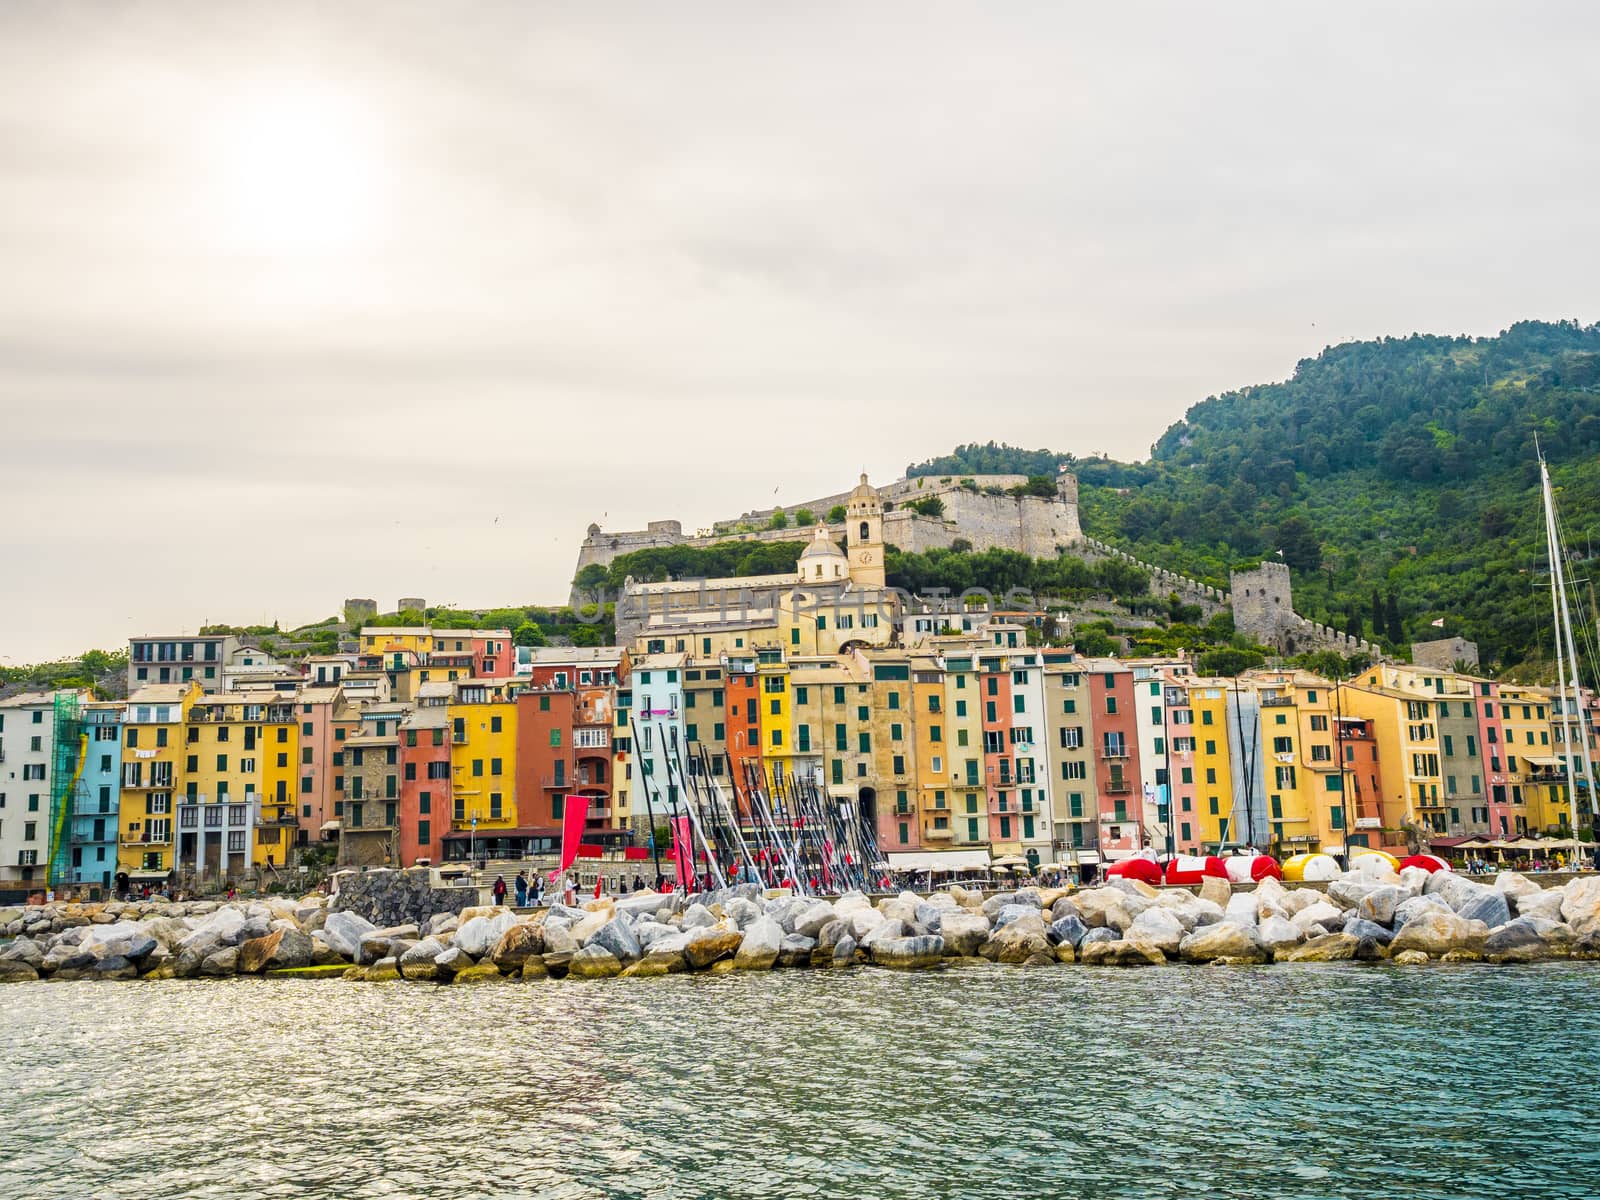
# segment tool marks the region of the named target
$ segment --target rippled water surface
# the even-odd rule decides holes
[[[0,993],[0,1196],[11,1197],[756,1197],[797,1198],[1202,1196],[1594,1196],[1600,1193],[1600,964],[1524,968],[1378,967],[1169,968],[1131,972],[980,967],[909,976],[872,970],[442,988],[424,985],[252,980],[7,985]]]

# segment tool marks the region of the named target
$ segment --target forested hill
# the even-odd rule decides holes
[[[909,468],[912,474],[1006,471],[1038,473],[1066,463],[1077,473],[1086,531],[1138,551],[1145,558],[1225,585],[1228,568],[1283,552],[1295,573],[1296,609],[1310,617],[1396,644],[1437,634],[1433,620],[1479,642],[1485,657],[1506,665],[1546,656],[1549,602],[1534,439],[1549,459],[1580,578],[1600,531],[1600,326],[1524,321],[1492,339],[1419,335],[1337,346],[1300,363],[1287,381],[1245,388],[1200,402],[1158,439],[1147,462],[1131,464],[995,445],[962,446],[954,454]],[[1398,628],[1389,621],[1389,593],[1397,600]]]

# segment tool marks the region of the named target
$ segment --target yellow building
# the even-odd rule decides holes
[[[1424,684],[1424,670],[1403,665],[1385,664],[1370,669],[1339,690],[1345,710],[1370,722],[1378,748],[1378,765],[1381,793],[1378,798],[1383,828],[1392,839],[1408,830],[1439,833],[1448,832],[1448,799],[1443,790],[1442,746],[1438,726],[1438,689],[1433,683],[1439,672],[1428,672],[1429,682]]]
[[[1238,831],[1233,826],[1233,801],[1234,787],[1228,728],[1228,697],[1233,680],[1197,677],[1187,682],[1190,709],[1193,716],[1195,813],[1194,822],[1198,842],[1207,850],[1236,841]]]
[[[955,808],[951,778],[948,714],[945,708],[945,686],[944,673],[937,657],[930,653],[915,653],[910,656],[911,684],[910,725],[915,753],[916,794],[923,845],[933,850],[953,846],[955,835]]]
[[[237,878],[259,866],[275,870],[286,866],[298,823],[294,811],[294,779],[298,764],[298,741],[293,699],[258,692],[205,694],[193,703],[186,714],[175,861],[182,882],[192,885]]]
[[[465,680],[455,683],[448,709],[451,730],[452,828],[461,829],[476,828],[480,833],[514,829],[518,825],[515,780],[517,741],[516,680]]]
[[[117,890],[166,883],[175,868],[173,798],[182,781],[186,722],[190,708],[203,693],[198,681],[185,684],[157,684],[140,687],[128,700],[123,723],[122,776],[119,822]]]
[[[1504,741],[1497,749],[1503,757],[1501,766],[1513,811],[1523,816],[1526,832],[1560,834],[1570,827],[1570,810],[1558,746],[1553,741],[1551,725],[1554,700],[1550,690],[1501,684],[1495,697],[1482,702],[1495,704]]]
[[[1246,677],[1257,694],[1263,745],[1271,757],[1263,778],[1266,790],[1271,853],[1281,856],[1313,851],[1344,853],[1348,820],[1344,798],[1346,785],[1337,754],[1338,726],[1329,681],[1302,671],[1258,671]]]
[[[975,646],[970,639],[935,637],[931,643],[941,656],[945,667],[942,707],[946,717],[944,735],[948,748],[946,757],[951,796],[954,843],[959,848],[988,848],[991,844],[989,803],[984,761],[983,706],[974,659]]]

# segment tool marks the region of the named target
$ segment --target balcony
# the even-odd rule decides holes
[[[943,841],[948,841],[953,839],[953,831],[949,829],[939,829],[931,828],[924,829],[922,836],[924,840]]]
[[[913,818],[917,815],[917,811],[913,806],[907,805],[896,805],[892,811],[894,816],[904,818]]]
[[[122,832],[118,838],[119,845],[128,846],[151,845],[171,845],[171,839],[170,834],[164,836],[156,835],[146,832]]]
[[[1111,780],[1103,786],[1103,791],[1112,795],[1122,795],[1129,794],[1132,790],[1132,785],[1130,781],[1122,780]]]

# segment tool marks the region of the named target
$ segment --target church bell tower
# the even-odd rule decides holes
[[[857,487],[851,492],[846,508],[847,541],[850,579],[853,587],[860,589],[882,589],[885,585],[885,560],[882,529],[883,511],[878,492],[868,482],[867,476],[864,472]]]

